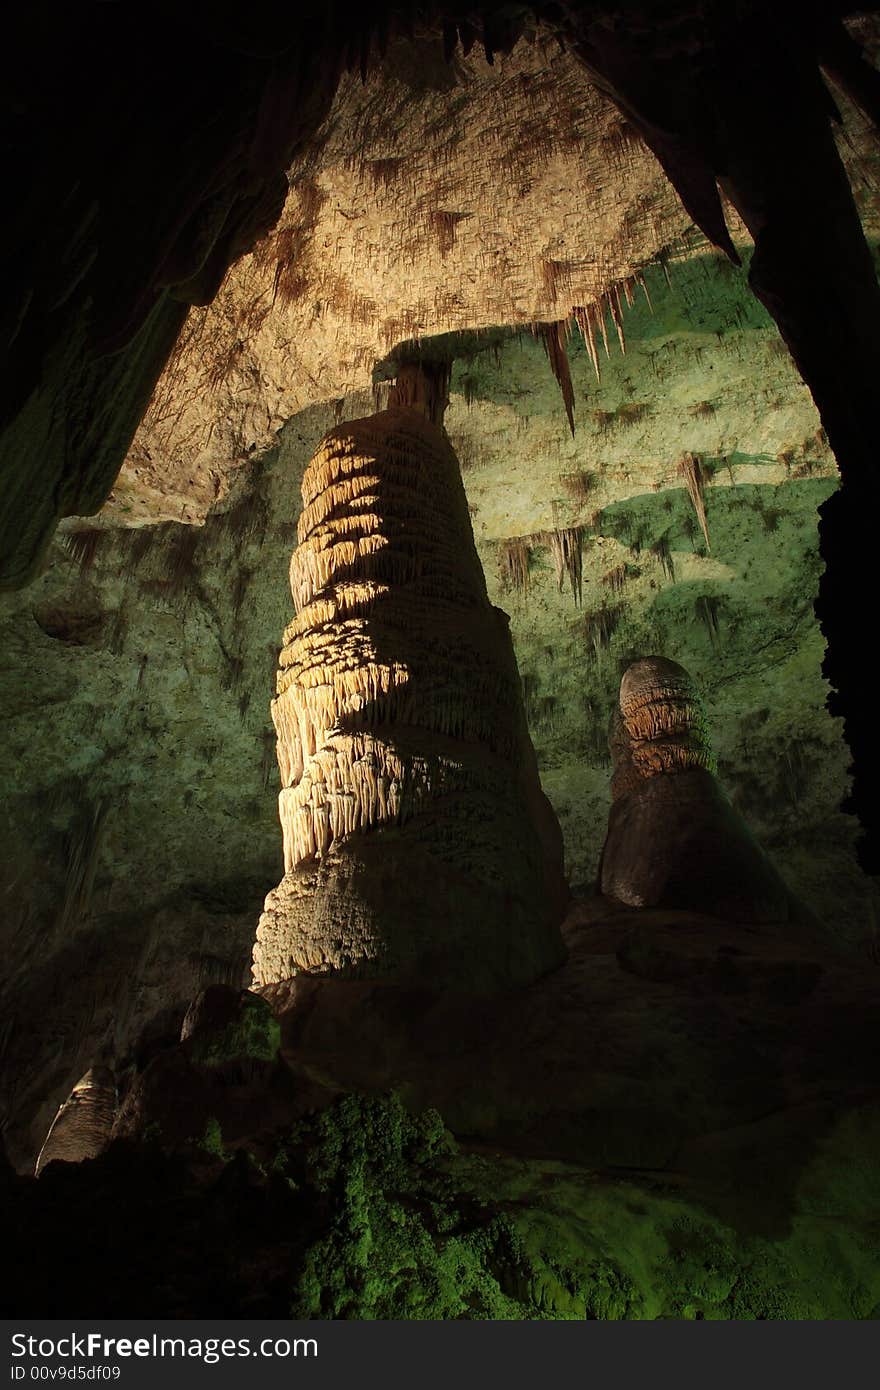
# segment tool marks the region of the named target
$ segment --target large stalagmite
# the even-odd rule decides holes
[[[782,921],[795,909],[788,890],[718,783],[703,710],[694,682],[683,666],[656,655],[632,663],[622,677],[618,707],[612,715],[610,741],[613,759],[612,804],[599,873],[601,893],[633,907],[663,907],[698,911],[741,922]]]
[[[290,575],[297,616],[286,632],[272,711],[278,739],[285,877],[267,899],[254,950],[254,981],[263,985],[306,972],[415,979],[479,990],[529,981],[560,962],[563,952],[558,927],[566,897],[560,831],[540,785],[523,712],[520,687],[506,616],[489,604],[456,457],[444,433],[415,409],[397,407],[341,426],[325,437],[303,478],[303,509]]]
[[[109,1068],[97,1064],[88,1070],[73,1088],[65,1102],[60,1106],[37,1158],[35,1172],[38,1177],[46,1166],[53,1161],[75,1163],[98,1156],[109,1142],[116,1112],[117,1096],[115,1080]]]

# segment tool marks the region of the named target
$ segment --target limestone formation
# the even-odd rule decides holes
[[[418,979],[480,990],[529,981],[560,962],[563,954],[558,928],[565,897],[560,829],[539,784],[506,617],[489,603],[474,541],[457,459],[444,433],[414,409],[397,407],[330,431],[303,477],[303,509],[289,577],[297,615],[285,633],[273,713],[282,786],[279,799],[286,877],[267,899],[254,950],[254,977],[260,986],[305,972]]]
[[[98,1156],[109,1142],[117,1106],[117,1094],[114,1076],[108,1067],[94,1066],[76,1083],[66,1101],[61,1105],[51,1126],[36,1162],[35,1175],[39,1176],[45,1167],[53,1161],[75,1163]]]
[[[663,657],[653,656],[632,663],[622,677],[618,707],[612,716],[610,738],[613,761],[612,804],[599,873],[601,893],[633,907],[664,907],[705,912],[718,917],[744,922],[780,921],[789,918],[789,892],[718,783],[702,706],[692,679],[683,667]]]

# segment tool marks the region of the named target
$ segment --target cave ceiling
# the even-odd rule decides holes
[[[614,338],[622,330],[628,302],[620,290],[648,265],[705,252],[709,246],[638,130],[548,27],[536,26],[507,53],[487,57],[483,46],[458,47],[446,62],[441,35],[396,41],[364,81],[359,71],[344,74],[329,112],[301,159],[288,169],[290,189],[276,228],[232,268],[210,306],[192,310],[101,516],[131,524],[141,518],[199,520],[227,487],[230,471],[272,439],[284,420],[309,405],[336,400],[370,386],[377,364],[402,343],[447,333],[570,321],[573,309],[594,306]],[[854,103],[837,93],[846,118],[837,138],[869,237],[879,232],[872,126]],[[741,247],[750,240],[735,208],[724,208],[731,237]]]
[[[210,307],[192,312],[169,367],[163,375],[114,491],[116,505],[137,507],[130,494],[149,487],[177,519],[185,505],[195,517],[215,500],[231,469],[297,410],[369,387],[375,365],[402,341],[458,331],[568,319],[573,305],[589,305],[663,253],[670,254],[701,238],[654,159],[629,123],[589,79],[582,65],[543,32],[489,63],[480,47],[445,64],[440,37],[411,44],[400,41],[363,84],[359,74],[347,75],[305,161],[290,170],[291,190],[276,230],[233,268]]]
[[[38,13],[16,19],[9,46],[21,54],[5,100],[12,176],[29,190],[4,227],[6,259],[17,266],[5,320],[4,545],[7,584],[31,573],[59,515],[93,513],[105,500],[189,306],[214,306],[189,317],[171,363],[181,371],[160,384],[133,452],[145,474],[184,472],[207,447],[206,474],[265,438],[295,408],[345,392],[395,338],[483,324],[565,316],[574,303],[593,301],[653,257],[699,231],[734,257],[741,213],[755,236],[793,201],[836,106],[817,75],[829,71],[868,119],[877,112],[876,74],[830,4],[789,8],[673,3],[507,5],[488,2],[472,6],[384,5],[355,20],[328,4],[317,21],[268,4],[249,14],[247,32],[196,5],[175,18],[176,42],[169,46],[161,20],[141,34],[140,65],[164,101],[146,104],[141,84],[127,81],[125,17],[102,6],[52,24],[50,41],[37,46]],[[738,171],[738,143],[761,141],[766,188]],[[195,520],[217,480],[187,474]],[[813,260],[838,249],[815,244],[827,198],[815,193]],[[211,410],[210,398],[229,375],[241,400],[229,413],[228,387]],[[750,85],[751,96],[733,120],[729,99]],[[822,266],[816,261],[816,319],[823,316]],[[849,28],[870,47],[874,30],[864,19]],[[208,398],[201,419],[193,417],[192,394]],[[153,444],[182,455],[153,461]],[[173,485],[151,476],[157,499]],[[785,190],[786,161],[793,166],[791,197]],[[799,133],[800,165],[787,147]],[[859,314],[846,328],[858,338]],[[788,246],[793,265],[803,248]]]

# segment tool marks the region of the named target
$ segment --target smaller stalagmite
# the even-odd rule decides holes
[[[599,873],[600,892],[631,907],[664,907],[702,912],[743,923],[787,920],[792,906],[787,888],[718,783],[703,709],[693,681],[683,666],[656,655],[631,664],[622,678],[618,706],[611,717],[610,742],[613,761],[612,804]]]
[[[53,1160],[74,1163],[99,1156],[109,1142],[117,1108],[117,1094],[114,1076],[108,1067],[94,1066],[76,1083],[66,1101],[60,1106],[37,1159],[35,1172],[37,1177]]]
[[[417,408],[399,406],[339,427],[324,438],[303,479],[303,512],[289,578],[298,616],[286,631],[272,713],[278,738],[285,878],[267,899],[253,954],[256,984],[273,983],[306,972],[406,979],[479,990],[527,982],[559,963],[563,955],[558,926],[565,902],[561,834],[540,785],[522,706],[520,687],[506,616],[490,605],[473,538],[458,462],[444,432]]]

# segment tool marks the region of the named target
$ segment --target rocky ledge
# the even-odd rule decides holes
[[[304,977],[245,996],[215,985],[190,1009],[179,1044],[140,1058],[120,1080],[120,1103],[111,1140],[102,1155],[78,1164],[49,1162],[38,1181],[5,1173],[3,1183],[14,1190],[8,1262],[18,1273],[12,1312],[47,1303],[45,1315],[290,1316],[317,1318],[871,1318],[880,1313],[876,1168],[880,1153],[880,1105],[872,1015],[874,972],[807,928],[738,925],[680,912],[618,908],[596,899],[576,903],[566,923],[567,964],[528,987],[485,998],[389,983]]]

